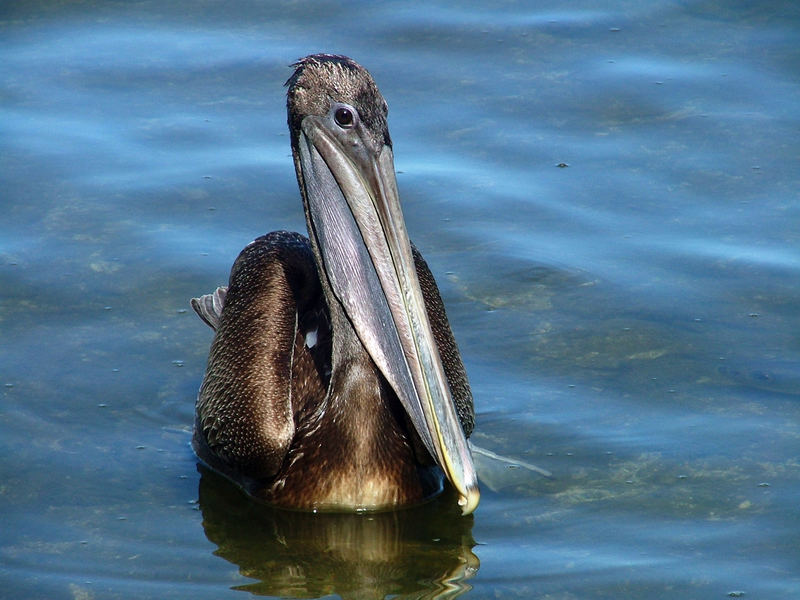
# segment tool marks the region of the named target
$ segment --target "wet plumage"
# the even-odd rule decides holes
[[[465,439],[473,428],[472,399],[465,372],[433,276],[419,253],[409,244],[397,197],[386,103],[368,72],[346,56],[316,55],[300,60],[288,84],[288,117],[293,155],[310,236],[276,231],[253,241],[235,261],[227,288],[193,300],[193,308],[216,331],[197,404],[193,446],[201,460],[241,485],[251,495],[277,505],[304,509],[339,510],[378,509],[416,503],[439,492],[446,478],[458,489],[464,512],[471,512],[477,503],[477,486]]]

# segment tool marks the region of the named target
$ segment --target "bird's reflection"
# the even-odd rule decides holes
[[[249,499],[229,482],[213,472],[200,466],[199,500],[205,533],[209,540],[218,546],[216,554],[238,566],[241,574],[257,581],[235,588],[255,594],[296,598],[315,598],[333,594],[345,599],[397,597],[420,599],[456,598],[472,588],[465,582],[477,572],[480,562],[472,550],[475,543],[471,536],[472,516],[462,517],[453,497],[441,497],[424,505],[399,511],[362,514],[315,514],[274,509]]]

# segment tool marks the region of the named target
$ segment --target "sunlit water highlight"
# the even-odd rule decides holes
[[[245,592],[275,596],[534,598],[608,597],[795,598],[800,590],[800,198],[799,10],[792,2],[761,4],[623,2],[558,4],[360,3],[15,3],[0,12],[0,183],[0,515],[0,598],[241,598]],[[460,520],[449,497],[411,511],[345,517],[288,515],[253,505],[209,473],[199,474],[189,446],[194,401],[212,334],[188,309],[188,299],[224,283],[235,255],[251,238],[274,229],[304,230],[288,145],[282,87],[293,59],[318,50],[347,53],[369,67],[388,100],[400,189],[410,232],[437,276],[473,384],[478,414],[476,444],[550,471],[550,480],[514,466],[483,465],[483,499],[474,519]]]

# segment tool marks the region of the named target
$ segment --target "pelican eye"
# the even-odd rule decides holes
[[[347,129],[352,128],[355,123],[355,117],[353,112],[350,108],[344,107],[340,107],[335,110],[334,119],[337,125],[342,128]]]

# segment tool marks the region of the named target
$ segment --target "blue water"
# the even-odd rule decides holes
[[[469,598],[796,598],[800,593],[800,8],[794,3],[624,2],[371,3],[17,2],[0,11],[0,598],[241,598],[250,593],[278,597],[448,597],[448,588]],[[283,515],[252,504],[211,474],[198,472],[189,444],[195,398],[212,334],[188,309],[188,299],[222,284],[239,249],[262,232],[305,228],[289,151],[283,84],[295,59],[317,50],[349,54],[370,69],[388,102],[400,190],[409,230],[436,274],[472,383],[478,418],[475,442],[490,450],[550,470],[552,480],[519,468],[481,462],[483,498],[473,519],[457,518],[446,498],[425,507],[366,518]]]

